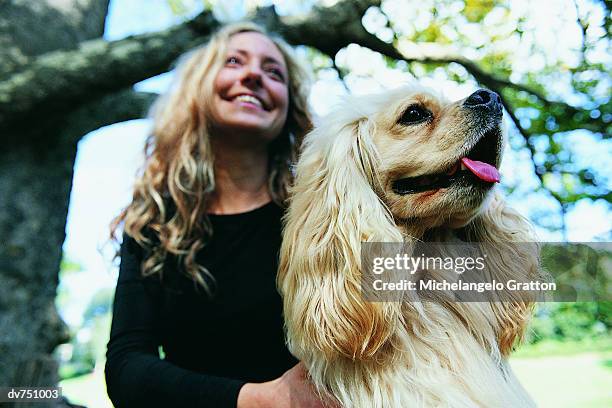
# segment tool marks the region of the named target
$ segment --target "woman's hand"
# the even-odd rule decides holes
[[[299,363],[287,371],[278,379],[264,383],[247,383],[241,389],[238,398],[237,408],[329,408],[336,407],[333,403],[326,401],[322,401],[317,394],[312,384],[308,381],[306,369],[302,363]]]

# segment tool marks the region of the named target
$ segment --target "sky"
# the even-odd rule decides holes
[[[62,278],[61,285],[70,292],[70,302],[60,311],[69,325],[78,326],[81,322],[83,311],[94,293],[103,288],[114,287],[118,271],[112,259],[114,248],[108,243],[109,223],[130,201],[132,185],[137,171],[142,163],[144,141],[150,130],[150,121],[143,119],[117,124],[99,129],[85,136],[79,143],[66,230],[67,234],[63,249],[66,258],[81,265],[84,271]],[[172,14],[167,0],[116,0],[111,2],[104,38],[110,40],[119,39],[132,34],[159,30],[180,22],[189,16],[180,17]],[[346,79],[352,93],[361,94],[398,86],[411,80],[411,76],[398,70],[389,70],[381,57],[353,44],[337,56],[337,64],[350,67],[355,73]],[[612,228],[612,221],[606,203],[581,201],[567,216],[568,238],[572,241],[590,241],[606,235]],[[502,168],[503,182],[520,190],[531,191],[539,185],[525,150],[515,150],[507,148]],[[315,113],[323,115],[347,93],[346,89],[333,70],[322,70],[313,88],[310,101]],[[442,92],[450,99],[464,98],[476,89],[476,84],[471,82],[461,85],[448,81],[440,70],[419,81],[424,85]],[[538,207],[544,212],[557,207],[552,198],[541,195],[530,195],[510,202],[518,211],[526,215]],[[581,142],[582,156],[590,160],[611,156],[612,146],[587,138]],[[163,93],[168,87],[173,75],[165,74],[135,85],[136,90]],[[240,17],[241,1],[228,1],[225,11],[218,11],[217,18]],[[539,228],[538,232],[542,240],[558,241],[562,238],[560,234]],[[285,1],[281,12],[289,10],[297,2]],[[558,40],[545,33],[541,41]],[[592,152],[603,150],[610,153],[595,155]],[[538,5],[546,2],[530,2]]]

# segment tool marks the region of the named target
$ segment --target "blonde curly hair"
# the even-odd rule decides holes
[[[179,61],[175,83],[169,92],[158,99],[151,109],[150,116],[153,121],[153,130],[146,143],[145,150],[146,159],[141,176],[135,184],[132,202],[111,223],[111,235],[115,240],[117,230],[123,225],[124,232],[147,250],[142,265],[143,276],[161,273],[168,254],[176,255],[184,271],[211,294],[214,280],[207,269],[196,262],[196,255],[209,241],[213,233],[206,211],[215,188],[214,157],[210,141],[210,114],[214,80],[223,63],[228,42],[235,33],[252,32],[264,34],[275,44],[285,59],[289,78],[289,108],[283,132],[269,145],[269,169],[268,188],[273,201],[284,207],[287,197],[287,190],[292,181],[291,165],[295,162],[302,138],[312,125],[307,103],[311,75],[295,57],[291,48],[279,37],[269,34],[259,25],[244,22],[227,25],[214,34],[206,44],[184,55]]]

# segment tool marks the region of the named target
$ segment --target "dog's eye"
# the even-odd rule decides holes
[[[432,117],[432,113],[430,111],[419,105],[410,105],[404,112],[398,122],[403,125],[411,125],[420,123],[428,120]]]

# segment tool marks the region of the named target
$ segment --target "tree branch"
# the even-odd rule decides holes
[[[361,23],[362,18],[368,8],[380,6],[381,0],[343,0],[330,7],[315,6],[308,15],[303,18],[288,17],[281,17],[276,14],[273,7],[258,8],[254,19],[265,26],[270,30],[279,33],[290,43],[294,45],[305,45],[315,48],[333,58],[339,50],[354,42],[356,30],[364,30]]]
[[[479,67],[476,63],[461,56],[456,48],[433,43],[410,43],[409,49],[401,52],[393,45],[383,41],[363,28],[360,23],[359,27],[355,26],[350,27],[349,41],[365,47],[393,59],[409,62],[434,63],[439,63],[446,64],[454,62],[463,66],[482,84],[488,86],[491,84],[504,87],[508,86],[521,91],[534,95],[539,99],[546,103],[550,103],[544,95],[535,90],[523,85],[514,83],[508,80],[486,72]]]
[[[541,185],[541,188],[549,192],[551,196],[556,200],[560,208],[560,215],[562,224],[561,228],[564,240],[566,240],[566,222],[565,224],[566,205],[562,197],[558,193],[545,186],[543,171],[539,170],[534,160],[536,150],[530,139],[530,134],[525,130],[509,105],[502,99],[502,102],[512,121],[515,126],[525,141],[525,145],[530,152],[531,160],[534,166],[534,173],[539,180]]]
[[[58,115],[68,111],[75,105],[118,90],[137,82],[166,71],[174,60],[185,51],[203,42],[206,37],[219,26],[211,12],[205,11],[192,20],[163,31],[135,36],[116,41],[108,42],[101,39],[83,42],[77,50],[53,52],[41,55],[19,71],[14,72],[0,82],[0,130],[21,122],[31,123],[42,114]],[[265,23],[269,30],[282,32],[289,41],[295,44],[307,44],[320,49],[327,53],[333,53],[349,43],[342,35],[338,37],[336,27],[346,28],[351,25],[360,25],[361,17],[369,6],[379,4],[380,1],[344,0],[329,8],[316,7],[306,19],[298,21],[289,17],[280,18],[271,7],[258,10],[256,17]]]
[[[580,12],[578,4],[576,0],[573,0],[573,3],[576,14],[576,24],[580,27],[581,33],[581,46],[580,51],[581,65],[585,61],[585,57],[587,38],[587,32],[588,24],[583,21],[580,16]]]
[[[347,27],[343,37],[347,44],[352,42],[370,49],[393,59],[413,62],[447,64],[452,62],[462,65],[479,83],[500,94],[504,88],[510,88],[528,93],[538,98],[545,108],[552,111],[563,112],[563,116],[571,117],[584,111],[563,102],[551,101],[539,92],[524,85],[514,83],[510,81],[487,72],[480,68],[478,64],[461,56],[457,50],[452,47],[428,43],[412,44],[401,52],[393,45],[385,42],[368,32],[360,24]],[[595,132],[603,132],[610,124],[603,121],[603,115],[584,123],[580,123],[580,127]],[[510,106],[506,107],[510,112]]]
[[[19,121],[26,121],[44,114],[59,114],[67,111],[76,105],[101,96],[124,88],[134,83],[165,71],[176,58],[186,50],[196,45],[215,28],[219,25],[209,12],[204,12],[193,20],[159,32],[130,37],[121,40],[109,42],[100,39],[84,42],[75,50],[50,52],[37,57],[25,68],[11,75],[0,83],[0,127],[6,127]]]
[[[0,5],[0,78],[29,63],[32,58],[47,52],[60,49],[75,49],[79,43],[102,36],[109,4],[109,0],[79,0],[43,1],[1,0]]]
[[[0,82],[0,130],[21,123],[35,123],[42,113],[57,116],[67,112],[75,106],[97,97],[117,91],[139,81],[166,71],[174,60],[182,53],[200,43],[219,25],[210,12],[205,11],[194,19],[164,31],[145,34],[111,42],[102,39],[84,42],[77,50],[53,52],[41,55],[20,71],[15,72]],[[409,62],[438,63],[454,62],[464,66],[482,85],[499,92],[507,86],[534,95],[547,107],[572,115],[581,111],[562,102],[551,102],[537,91],[485,72],[474,62],[466,59],[451,49],[429,44],[414,44],[409,53],[399,51],[392,45],[384,42],[365,30],[361,23],[362,16],[369,7],[381,5],[379,0],[343,0],[330,7],[315,7],[309,15],[301,19],[278,16],[272,7],[258,9],[254,18],[272,31],[280,32],[290,43],[312,46],[333,58],[337,52],[352,42],[371,49],[389,57]],[[595,119],[590,125],[591,130],[602,131]]]
[[[63,119],[62,137],[78,141],[83,135],[100,128],[112,124],[145,117],[149,108],[158,95],[154,93],[136,92],[131,89],[127,89],[105,96],[91,102],[72,112]]]

